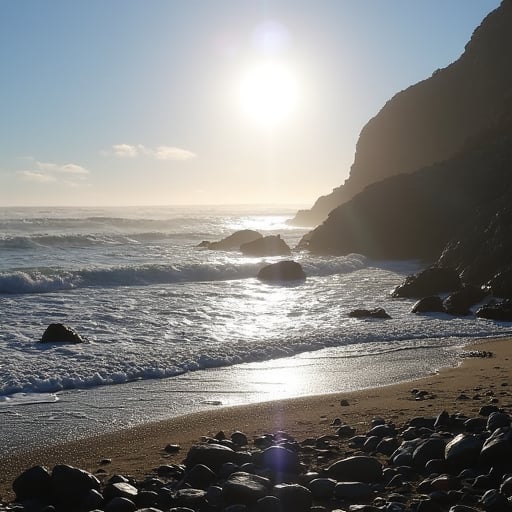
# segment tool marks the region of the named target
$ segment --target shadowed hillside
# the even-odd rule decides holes
[[[395,95],[362,130],[357,144],[355,158],[348,180],[330,194],[319,198],[311,210],[300,210],[291,223],[304,225],[316,225],[323,221],[331,210],[350,199],[369,185],[391,176],[414,171],[451,157],[462,148],[465,141],[485,130],[496,120],[503,108],[503,104],[512,94],[512,0],[504,0],[499,8],[489,14],[475,31],[463,54],[457,61],[445,68],[437,71],[429,78]]]
[[[392,177],[372,185],[330,213],[328,219],[304,238],[303,244],[313,252],[323,254],[345,254],[356,252],[375,258],[419,258],[431,262],[441,255],[438,263],[443,266],[456,268],[467,282],[482,284],[512,265],[512,101],[510,101],[498,121],[477,137],[468,140],[461,151],[448,160],[412,173]]]

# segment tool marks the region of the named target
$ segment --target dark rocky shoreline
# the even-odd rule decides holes
[[[110,459],[99,460],[100,467],[94,474],[64,465],[56,465],[51,472],[39,465],[21,474],[12,485],[18,500],[2,506],[0,510],[37,511],[82,511],[103,510],[107,512],[159,511],[188,512],[306,512],[310,511],[393,512],[469,512],[476,510],[491,512],[512,511],[512,441],[511,418],[506,408],[499,408],[493,387],[475,387],[473,396],[459,395],[453,398],[455,403],[470,400],[481,405],[478,415],[468,416],[455,412],[440,411],[437,415],[411,417],[398,424],[383,418],[374,418],[369,429],[361,432],[338,416],[330,420],[330,433],[298,440],[285,432],[264,433],[249,440],[247,435],[239,431],[227,435],[221,431],[214,436],[205,436],[183,456],[183,462],[166,464],[148,470],[145,478],[134,479],[128,475],[109,474]],[[417,401],[432,400],[435,405],[435,395],[419,389],[412,389],[410,398]],[[181,451],[179,446],[170,444],[163,448],[169,455]],[[493,354],[476,352],[473,357],[489,357]]]

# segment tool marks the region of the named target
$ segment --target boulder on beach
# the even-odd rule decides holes
[[[253,504],[259,499],[264,497],[269,494],[271,486],[270,480],[264,477],[257,475],[239,471],[231,474],[227,479],[222,487],[222,495],[224,500],[228,503]]]
[[[79,504],[87,495],[91,490],[100,491],[100,482],[97,477],[87,471],[65,464],[58,464],[52,469],[51,484],[55,501],[61,505],[63,510],[77,509]]]
[[[215,443],[201,444],[194,445],[190,448],[185,461],[186,468],[191,468],[197,464],[203,464],[207,467],[215,471],[219,469],[224,463],[231,462],[235,463],[239,462],[239,455],[229,447]]]
[[[86,340],[79,335],[75,330],[63,324],[59,323],[53,323],[48,326],[40,340],[40,343],[84,343]]]
[[[211,250],[222,250],[226,251],[233,250],[239,250],[241,245],[263,238],[259,232],[247,229],[244,230],[237,231],[217,242],[212,242],[204,241],[199,244],[198,247],[205,247]]]
[[[266,281],[290,281],[305,280],[306,275],[300,264],[291,260],[287,260],[264,266],[258,273],[257,278]]]
[[[272,490],[272,494],[279,499],[281,507],[279,508],[284,512],[309,512],[312,504],[312,493],[305,487],[296,483],[281,483],[275,485]]]
[[[484,442],[482,438],[469,433],[460,433],[445,445],[445,460],[453,466],[460,467],[467,467],[477,462]]]
[[[24,471],[13,481],[12,486],[17,501],[22,502],[26,500],[45,498],[49,495],[51,487],[51,475],[46,467],[42,466],[35,466]]]
[[[267,236],[239,246],[242,253],[247,256],[283,256],[291,254],[291,250],[284,240],[281,239],[280,235],[273,236]]]
[[[300,460],[297,453],[282,446],[274,445],[264,450],[261,454],[261,458],[260,462],[262,466],[276,472],[284,472],[295,473],[300,471]]]
[[[377,458],[367,456],[353,456],[337,461],[330,465],[326,470],[328,476],[335,478],[339,481],[362,482],[368,483],[379,482],[382,477],[382,465]]]

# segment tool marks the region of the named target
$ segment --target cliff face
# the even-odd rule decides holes
[[[303,225],[315,225],[323,221],[331,210],[355,196],[367,186],[392,176],[411,172],[451,157],[460,150],[466,140],[485,130],[491,125],[502,110],[503,102],[512,96],[512,0],[503,0],[499,8],[489,14],[475,31],[462,56],[448,67],[437,71],[429,78],[395,95],[362,130],[356,148],[355,159],[348,179],[331,193],[318,199],[312,209],[299,211],[291,223]]]
[[[313,252],[321,254],[345,254],[356,252],[380,259],[423,259],[431,262],[438,258],[437,265],[458,269],[466,282],[478,285],[485,283],[501,272],[512,270],[512,101],[509,101],[497,121],[483,133],[468,140],[457,154],[444,161],[411,173],[395,176],[369,186],[363,191],[331,212],[326,221],[306,236],[303,243]]]

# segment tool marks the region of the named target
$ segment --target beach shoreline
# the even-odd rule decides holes
[[[374,417],[383,417],[399,425],[414,416],[435,416],[445,409],[448,413],[476,414],[482,405],[491,401],[501,407],[512,407],[512,382],[507,381],[512,349],[511,337],[478,341],[467,350],[492,353],[493,357],[466,357],[459,366],[444,368],[431,376],[381,387],[345,392],[234,406],[186,415],[58,445],[45,447],[0,459],[0,498],[7,501],[13,498],[11,487],[13,479],[25,469],[40,464],[50,468],[59,463],[71,464],[94,473],[101,469],[103,475],[124,474],[139,478],[151,473],[160,465],[181,462],[192,445],[200,441],[202,436],[212,436],[222,430],[228,434],[237,430],[243,431],[249,438],[269,432],[284,430],[299,439],[333,433],[331,424],[336,417],[356,428],[357,433],[364,432]],[[176,444],[181,447],[178,453],[167,453],[164,448],[169,444]],[[423,397],[419,400],[417,394],[411,393],[415,389],[423,391]]]

